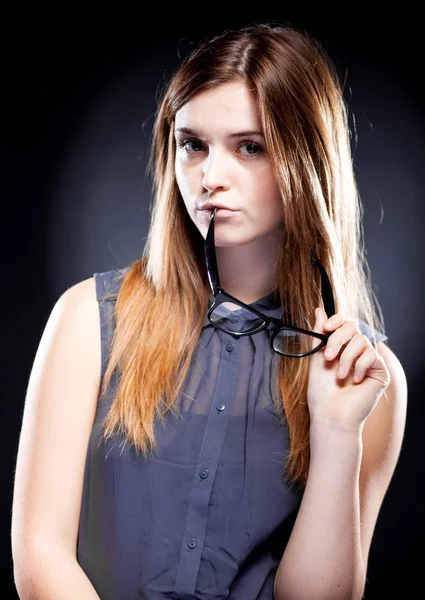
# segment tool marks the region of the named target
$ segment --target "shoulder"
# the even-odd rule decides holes
[[[109,299],[115,300],[118,293],[125,274],[130,267],[96,272],[90,277],[79,281],[65,290],[57,300],[49,319],[50,327],[53,323],[62,328],[74,327],[81,332],[85,332],[86,340],[92,332],[94,342],[97,342],[99,326],[100,326],[99,303]]]
[[[63,308],[67,307],[68,309],[77,308],[81,309],[85,307],[86,309],[96,307],[98,302],[110,298],[116,298],[125,275],[129,268],[126,268],[95,272],[91,277],[81,280],[66,289],[57,300],[57,306]]]
[[[93,276],[75,283],[64,291],[57,300],[52,312],[53,316],[55,314],[64,316],[67,315],[75,314],[81,317],[85,314],[87,315],[97,310],[97,298],[95,277]]]
[[[74,284],[64,291],[56,301],[50,313],[41,338],[39,351],[44,355],[44,351],[52,356],[54,351],[68,360],[73,360],[74,352],[88,354],[87,358],[96,356],[99,336],[100,318],[97,298],[95,277],[91,276]]]

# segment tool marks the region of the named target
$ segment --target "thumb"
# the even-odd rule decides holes
[[[316,318],[314,327],[313,331],[319,333],[323,334],[327,334],[328,332],[324,329],[323,325],[328,319],[328,317],[325,311],[325,310],[320,307],[319,307],[315,309],[315,316]]]

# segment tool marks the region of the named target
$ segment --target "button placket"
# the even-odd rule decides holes
[[[176,597],[195,597],[195,591],[206,533],[210,498],[232,408],[232,404],[237,381],[238,367],[238,349],[235,344],[235,351],[232,360],[228,360],[223,356],[217,379],[217,383],[200,453],[197,460],[198,467],[194,473],[195,480],[191,493],[185,521],[185,535],[183,539],[174,590]],[[223,341],[222,353],[225,354],[226,344],[232,341],[226,336]]]

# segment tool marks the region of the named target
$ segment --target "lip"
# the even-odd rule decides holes
[[[225,206],[207,205],[198,209],[202,212],[206,212],[210,213],[211,212],[215,209],[217,209],[217,213],[218,211],[233,212],[237,212],[237,209],[231,209]]]
[[[216,218],[230,216],[240,211],[221,208],[217,208],[216,214]],[[211,212],[211,211],[212,210],[208,211]]]

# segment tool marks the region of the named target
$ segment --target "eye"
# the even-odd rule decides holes
[[[258,144],[254,142],[250,141],[245,141],[240,144],[240,145],[238,149],[240,152],[241,148],[243,148],[247,151],[241,152],[242,155],[248,158],[253,158],[265,150]]]
[[[193,139],[187,139],[178,143],[178,147],[183,149],[188,153],[194,153],[198,152],[203,149],[203,144],[199,140]]]
[[[257,156],[265,151],[263,147],[259,145],[259,144],[249,140],[244,140],[246,141],[241,142],[237,148],[237,152],[245,158],[250,159],[256,158]],[[184,150],[188,154],[193,154],[198,153],[206,149],[204,145],[199,139],[192,139],[183,140],[177,143],[178,148]]]

